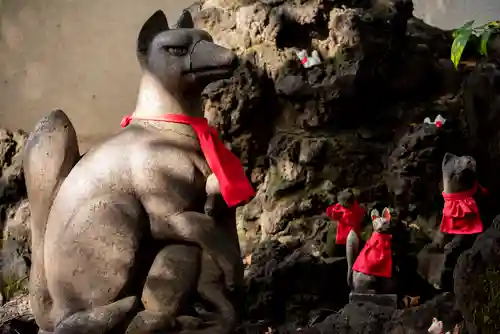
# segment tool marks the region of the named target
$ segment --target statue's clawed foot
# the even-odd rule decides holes
[[[190,316],[178,316],[176,320],[179,326],[180,327],[185,330],[194,330],[200,328],[203,323],[202,319],[196,317]]]
[[[175,328],[175,322],[173,318],[167,316],[163,313],[157,313],[145,310],[138,313],[129,325],[127,329],[126,334],[151,333],[155,333],[159,331],[164,331]]]
[[[78,312],[65,319],[58,324],[53,334],[77,334],[75,333],[98,334],[107,333],[121,324],[127,322],[127,318],[132,316],[138,304],[138,298],[134,297],[127,297],[111,304],[94,308],[89,310]]]

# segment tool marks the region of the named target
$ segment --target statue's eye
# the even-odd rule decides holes
[[[169,47],[165,50],[170,54],[174,56],[183,56],[187,54],[188,50],[187,48],[183,47]]]

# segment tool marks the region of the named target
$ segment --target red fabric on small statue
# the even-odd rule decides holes
[[[392,235],[374,232],[358,256],[353,266],[353,270],[369,275],[388,278],[392,277]]]
[[[128,126],[133,119],[179,123],[191,125],[196,133],[204,156],[210,168],[215,175],[219,183],[221,193],[228,206],[232,207],[248,200],[256,194],[246,175],[240,161],[223,143],[218,136],[217,130],[213,127],[209,125],[207,119],[202,117],[195,117],[179,114],[166,114],[155,118],[145,117],[138,117],[133,115],[125,116],[121,123],[122,128]]]
[[[361,228],[361,226],[365,213],[364,209],[356,202],[354,202],[351,208],[346,208],[338,203],[327,208],[326,213],[331,219],[338,222],[336,233],[336,244],[346,244],[347,238],[350,231],[354,229],[355,233],[359,235]]]
[[[448,194],[442,191],[442,195],[445,201],[443,210],[442,221],[440,227],[441,232],[452,234],[475,234],[483,232],[483,226],[476,201],[473,197],[477,192],[479,187],[484,194],[487,190],[476,184],[472,189],[461,192]]]

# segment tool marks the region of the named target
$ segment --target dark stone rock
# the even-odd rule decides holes
[[[27,322],[15,319],[13,319],[13,320],[7,323],[0,326],[0,334],[37,334],[38,332],[38,327],[35,323],[34,321]]]
[[[396,294],[364,294],[351,292],[349,296],[349,303],[365,303],[370,302],[376,304],[380,306],[397,308],[398,298]]]
[[[444,203],[439,187],[442,177],[441,165],[444,154],[451,148],[456,152],[460,147],[460,138],[451,122],[446,122],[442,129],[431,125],[424,124],[408,128],[407,132],[403,135],[390,155],[388,161],[388,172],[385,178],[388,188],[393,198],[393,202],[398,213],[400,219],[416,218],[416,213],[425,216],[442,209]],[[425,174],[425,178],[420,177]]]
[[[473,247],[461,255],[455,268],[454,275],[455,284],[454,288],[457,298],[457,306],[462,313],[466,321],[466,326],[469,333],[474,334],[482,333],[486,334],[491,333],[499,333],[500,327],[500,215],[494,221],[491,227],[478,237]]]
[[[8,300],[22,293],[26,293],[28,288],[29,272],[31,261],[31,257],[30,244],[31,240],[30,225],[30,212],[28,200],[23,200],[15,207],[8,210],[8,217],[2,232],[3,238],[0,263],[1,271],[1,292],[6,300]]]
[[[246,61],[242,63],[234,76],[230,79],[221,81],[205,90],[204,95],[207,101],[205,108],[205,113],[210,123],[217,124],[222,139],[229,143],[233,152],[239,156],[243,164],[248,167],[247,173],[255,183],[260,183],[264,180],[258,175],[262,174],[262,170],[268,167],[267,162],[264,158],[270,138],[274,130],[274,120],[278,112],[272,81],[259,70],[250,62]]]
[[[392,0],[387,2],[331,1],[322,0],[300,1],[213,1],[197,15],[196,24],[211,33],[217,42],[235,49],[244,59],[235,77],[206,89],[207,115],[248,168],[248,172],[257,188],[257,196],[238,212],[240,241],[245,255],[252,254],[252,277],[247,283],[253,287],[258,280],[262,298],[255,298],[255,291],[249,294],[247,319],[258,319],[272,328],[288,328],[295,324],[303,325],[308,321],[319,322],[324,315],[320,301],[295,299],[293,308],[284,307],[290,302],[274,293],[287,287],[287,295],[296,296],[307,285],[311,277],[293,276],[302,285],[264,284],[287,257],[287,266],[301,267],[293,262],[305,257],[318,268],[329,262],[320,258],[331,224],[323,213],[327,206],[335,203],[335,194],[343,188],[354,188],[359,202],[369,209],[390,206],[396,210],[399,223],[393,241],[394,261],[399,299],[406,294],[420,296],[423,302],[432,298],[437,292],[418,275],[417,253],[437,239],[443,201],[441,194],[441,161],[446,150],[456,154],[479,153],[465,118],[460,90],[463,81],[471,70],[455,70],[448,58],[452,40],[451,33],[428,25],[412,16],[413,5],[410,0]],[[273,253],[261,249],[268,242],[280,244],[291,254],[300,249],[300,256],[269,256],[265,262],[254,262],[256,254]],[[296,49],[318,50],[322,60],[321,64],[305,70],[295,53]],[[434,118],[439,113],[448,120],[443,128],[421,125],[425,117]],[[479,165],[486,165],[500,157],[500,152],[488,156],[487,148]],[[484,102],[495,97],[495,89],[489,89],[483,97]],[[297,316],[296,308],[311,310],[308,316]],[[479,181],[489,188],[493,173]],[[317,283],[325,297],[331,288]],[[266,325],[247,328],[266,331]],[[344,273],[331,274],[341,277],[344,285]],[[369,237],[369,225],[363,233]]]
[[[22,151],[27,135],[21,131],[11,132],[4,129],[0,129],[0,222],[2,225],[6,218],[7,213],[7,209],[17,204],[17,202],[24,198],[26,195],[24,180],[24,176],[22,172]]]
[[[23,131],[11,132],[0,128],[0,226],[2,235],[0,264],[1,272],[0,292],[6,301],[25,291],[28,283],[30,260],[29,204],[24,201],[26,192],[22,170],[22,152],[27,135]]]
[[[247,286],[246,315],[241,329],[244,334],[244,329],[255,328],[265,329],[268,327],[277,328],[281,331],[290,330],[306,323],[320,310],[334,310],[343,306],[348,300],[348,291],[345,276],[347,265],[344,259],[328,263],[307,253],[300,247],[288,247],[276,241],[272,241],[260,245],[254,252],[252,258],[252,264],[247,268],[246,279]],[[314,314],[310,315],[310,310],[315,310]]]
[[[420,306],[404,310],[394,310],[394,308],[389,306],[382,306],[369,302],[363,302],[351,303],[337,313],[330,316],[322,322],[310,328],[306,329],[296,333],[312,334],[349,333],[374,333],[395,334],[428,333],[427,330],[435,317],[443,322],[445,330],[452,328],[461,321],[461,317],[459,313],[453,309],[455,300],[451,293],[442,294]]]

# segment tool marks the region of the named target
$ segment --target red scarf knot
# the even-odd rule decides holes
[[[309,58],[305,57],[301,59],[301,64],[303,65],[307,63],[308,59]]]
[[[483,232],[483,225],[480,216],[477,204],[473,197],[477,192],[479,188],[484,195],[488,191],[477,183],[476,183],[472,189],[461,192],[448,194],[442,191],[442,195],[445,201],[443,210],[442,221],[440,227],[441,232],[452,234],[475,234]]]
[[[127,115],[122,118],[121,124],[120,124],[122,128],[127,127],[131,122],[133,118],[131,115]]]
[[[158,117],[139,117],[132,115],[126,116],[122,119],[121,126],[125,127],[129,125],[132,119],[137,119],[164,122],[169,122],[185,124],[192,126],[197,135],[201,149],[210,168],[215,175],[219,183],[220,191],[225,201],[230,208],[248,200],[256,194],[251,184],[246,177],[245,172],[238,157],[228,150],[218,136],[217,130],[213,127],[209,125],[207,119],[202,117],[195,117],[179,114],[166,114]]]
[[[351,208],[346,208],[338,203],[327,208],[326,212],[327,216],[333,220],[338,222],[337,226],[336,235],[336,244],[346,244],[347,238],[350,231],[353,229],[358,236],[361,230],[361,226],[365,213],[364,209],[357,203],[359,202],[354,202]]]
[[[373,232],[372,235],[362,250],[354,263],[353,270],[372,276],[391,278],[392,276],[392,235],[377,232]]]

